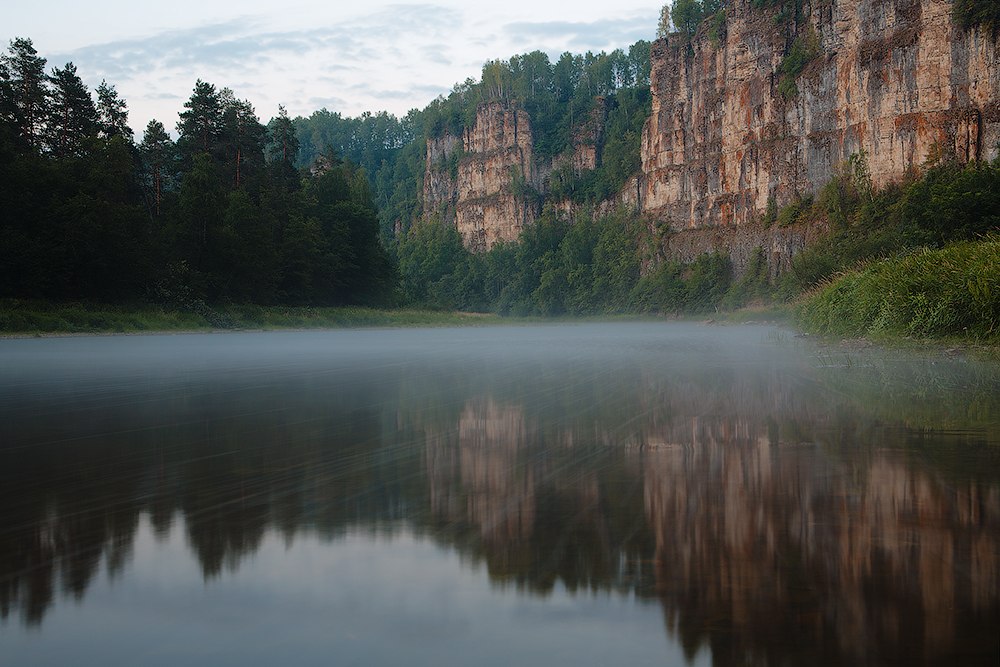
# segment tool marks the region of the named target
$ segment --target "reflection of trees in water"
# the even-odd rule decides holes
[[[87,411],[85,421],[30,420],[5,439],[28,443],[75,437],[75,441],[0,452],[0,498],[4,529],[0,537],[0,608],[4,617],[16,612],[36,624],[62,592],[81,595],[102,566],[115,573],[127,562],[140,514],[147,513],[160,536],[170,532],[173,517],[182,515],[190,544],[208,578],[237,567],[271,529],[291,538],[305,530],[331,540],[351,527],[408,525],[486,565],[492,579],[543,595],[559,583],[570,590],[618,590],[661,599],[668,627],[691,654],[708,644],[717,663],[927,660],[966,648],[979,652],[998,621],[1000,498],[994,470],[982,482],[973,464],[944,475],[921,452],[963,445],[932,434],[880,428],[847,401],[834,404],[811,376],[765,367],[732,365],[680,369],[580,361],[562,368],[484,367],[474,374],[443,367],[310,380],[292,379],[257,389],[175,391],[119,410],[114,403]]]

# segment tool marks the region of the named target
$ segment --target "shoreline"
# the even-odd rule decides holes
[[[730,312],[695,315],[664,315],[634,314],[552,317],[522,317],[473,312],[357,307],[249,306],[220,306],[206,315],[190,310],[170,309],[145,304],[113,305],[15,300],[0,300],[0,340],[47,338],[248,333],[367,329],[515,326],[604,322],[678,322],[699,323],[710,326],[775,325],[789,329],[795,335],[824,345],[855,352],[871,348],[884,348],[935,351],[950,357],[972,355],[1000,360],[1000,345],[962,338],[923,339],[889,336],[874,337],[825,335],[809,332],[796,321],[793,309],[787,306],[752,307]],[[13,326],[17,321],[42,325],[17,328]]]

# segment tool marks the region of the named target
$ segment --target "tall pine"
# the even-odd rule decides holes
[[[50,78],[51,88],[51,103],[49,107],[49,120],[47,126],[47,143],[50,150],[57,157],[79,156],[85,152],[87,139],[96,136],[98,131],[97,111],[90,93],[78,75],[75,65],[70,62],[63,69],[55,68]]]
[[[46,60],[38,56],[30,39],[17,38],[11,41],[8,53],[0,56],[0,75],[3,79],[2,89],[5,96],[10,96],[3,102],[4,112],[9,115],[9,121],[15,128],[17,139],[22,146],[35,151],[41,150],[43,130],[47,113],[48,99],[48,79],[45,73]]]

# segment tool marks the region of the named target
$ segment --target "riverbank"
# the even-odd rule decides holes
[[[872,260],[856,270],[841,274],[803,299],[795,312],[795,323],[807,332],[834,337],[863,337],[889,341],[918,339],[997,346],[1000,342],[1000,238],[990,237],[983,241],[957,243],[938,250],[920,249],[885,259]]]
[[[180,309],[144,304],[118,305],[82,303],[51,303],[40,300],[0,300],[0,336],[15,336],[94,334],[124,334],[189,331],[295,329],[436,326],[471,326],[500,323],[505,320],[498,315],[410,309],[381,309],[358,307],[315,308],[309,307],[234,305],[210,307],[200,302],[190,309]]]

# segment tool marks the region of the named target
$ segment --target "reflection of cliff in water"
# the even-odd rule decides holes
[[[662,603],[668,628],[691,653],[708,644],[717,663],[932,662],[935,658],[994,655],[997,648],[983,645],[1000,622],[1000,495],[995,454],[972,435],[917,431],[865,417],[853,398],[828,392],[814,369],[732,363],[670,367],[646,359],[640,363],[486,364],[475,373],[445,364],[401,374],[392,370],[323,377],[289,377],[264,385],[159,385],[139,399],[130,390],[91,401],[56,396],[31,398],[34,418],[0,427],[4,442],[22,445],[0,449],[0,613],[37,624],[61,595],[82,597],[100,569],[124,573],[142,514],[162,536],[181,524],[207,579],[237,568],[271,530],[291,540],[304,531],[333,540],[352,527],[389,532],[404,525],[485,564],[493,580],[543,595],[555,587],[626,592]],[[968,449],[966,465],[942,466],[925,451]]]
[[[704,644],[711,646],[715,664],[773,663],[810,664],[932,663],[947,658],[995,653],[1000,601],[1000,488],[970,480],[960,485],[950,484],[932,469],[919,469],[906,461],[902,451],[880,450],[869,459],[847,463],[830,458],[820,446],[773,441],[764,425],[722,421],[710,424],[694,422],[686,438],[677,438],[643,454],[647,510],[656,538],[656,581],[668,624],[691,653]]]
[[[524,407],[487,397],[470,399],[461,412],[457,428],[431,434],[427,439],[427,474],[434,525],[440,539],[452,539],[462,551],[486,562],[493,581],[508,582],[538,593],[547,593],[558,581],[570,591],[581,589],[612,589],[622,591],[648,587],[652,573],[649,567],[650,535],[643,519],[640,480],[626,466],[622,452],[576,442],[572,431],[547,431],[540,423],[528,421]]]

